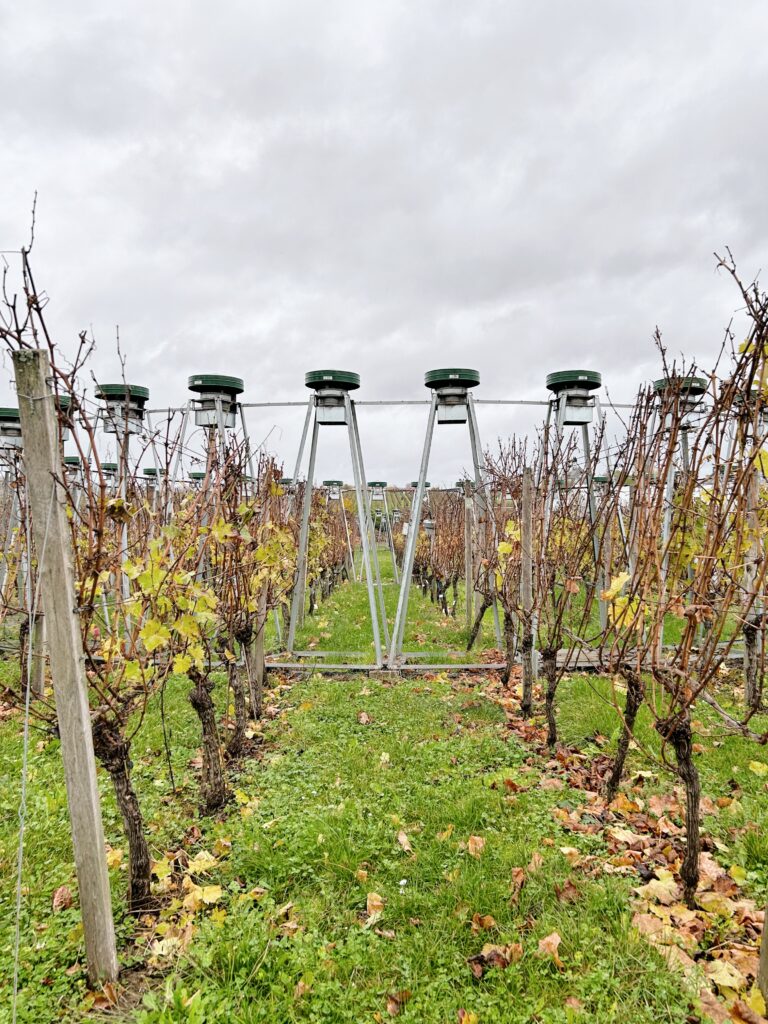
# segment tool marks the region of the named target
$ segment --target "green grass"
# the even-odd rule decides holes
[[[218,880],[233,894],[229,914],[221,921],[203,923],[188,961],[163,992],[151,996],[137,1019],[144,1024],[167,1024],[178,1021],[299,1021],[356,1022],[387,1018],[386,995],[407,989],[412,994],[399,1015],[403,1021],[454,1022],[461,1007],[476,1013],[481,1022],[569,1021],[568,997],[584,1004],[584,1019],[606,1021],[684,1021],[689,1000],[679,978],[664,971],[658,956],[631,931],[626,882],[613,878],[579,881],[580,899],[561,903],[554,888],[568,877],[568,864],[557,848],[574,842],[553,823],[550,808],[563,796],[535,788],[509,799],[502,780],[533,781],[524,763],[528,752],[509,739],[500,710],[482,697],[439,678],[428,683],[407,680],[393,687],[379,682],[312,678],[290,692],[290,710],[270,730],[273,749],[263,764],[253,764],[242,779],[246,795],[259,801],[256,814],[227,823],[233,851]],[[466,961],[487,942],[522,942],[525,952],[521,962],[475,981]],[[530,875],[517,903],[511,902],[513,868],[527,866],[536,850],[545,858],[540,871]],[[536,952],[539,940],[555,930],[562,936],[562,971]],[[386,905],[377,929],[364,927],[367,892],[382,895]],[[472,934],[471,921],[474,913],[493,915],[498,927],[490,933]],[[237,902],[235,894],[258,884],[267,892],[255,906]],[[283,935],[278,908],[290,901],[297,931]],[[470,835],[483,836],[487,845],[478,859],[464,847]],[[413,856],[402,850],[396,836],[402,828],[413,846]],[[181,995],[198,992],[186,1009]],[[358,723],[361,710],[371,717],[370,725]]]
[[[631,928],[630,877],[572,875],[580,895],[574,903],[561,902],[556,891],[572,870],[558,848],[577,845],[587,853],[601,852],[603,838],[563,832],[552,816],[552,805],[580,801],[580,794],[539,788],[540,768],[507,728],[500,708],[482,695],[482,676],[474,686],[436,674],[388,682],[315,676],[270,696],[283,710],[266,724],[262,757],[244,763],[231,783],[249,803],[246,817],[234,802],[220,820],[199,819],[194,768],[199,733],[183,677],[170,680],[165,699],[177,793],[171,793],[158,701],[152,703],[133,744],[134,773],[155,857],[169,850],[212,850],[217,838],[231,841],[231,851],[204,881],[224,886],[216,915],[200,913],[189,953],[164,977],[155,977],[143,1004],[123,1016],[133,1024],[387,1021],[387,995],[410,990],[399,1017],[404,1021],[455,1022],[461,1007],[477,1015],[479,1024],[583,1021],[682,1024],[690,1012],[691,996],[684,983]],[[21,930],[20,1022],[76,1021],[87,1009],[83,951],[59,744],[47,734],[32,732]],[[751,761],[768,761],[764,749],[723,732],[707,707],[694,714],[704,795],[737,797],[731,808],[705,817],[705,829],[724,865],[738,864],[748,872],[744,893],[761,902],[768,899],[768,808],[765,778],[749,768]],[[0,724],[0,1021],[9,1018],[21,745],[20,720],[15,716]],[[612,750],[620,733],[609,680],[576,674],[564,680],[557,696],[561,738],[595,754]],[[343,586],[304,628],[330,649],[355,648],[368,622],[364,587]],[[438,656],[445,647],[460,646],[461,629],[414,589],[410,634]],[[675,780],[658,762],[659,740],[642,710],[627,772],[651,769],[643,793],[669,792]],[[124,915],[125,863],[110,871],[123,966],[144,963],[148,948],[131,944],[135,924]],[[487,943],[522,943],[524,956],[506,970],[492,969],[477,981],[466,962]],[[106,835],[113,848],[126,848],[108,780],[100,770]],[[538,940],[556,930],[562,937],[562,969],[537,954]],[[529,875],[518,901],[511,900],[513,869],[528,866],[535,851],[543,857],[541,869]],[[68,885],[76,896],[73,908],[52,914],[51,897],[59,885]],[[386,900],[381,920],[365,928],[367,893],[377,892]],[[494,916],[496,929],[473,935],[474,913]],[[17,666],[0,661],[0,682],[18,687]],[[465,849],[469,835],[483,836],[487,845],[478,859]],[[239,899],[256,886],[266,890],[259,901]],[[505,778],[529,788],[509,797]],[[413,847],[412,856],[397,843],[402,829]],[[221,683],[213,693],[221,708],[226,693]],[[194,824],[203,835],[184,842]],[[388,585],[388,602],[396,600],[396,587]],[[488,617],[485,643],[494,642]],[[768,729],[768,715],[752,724]]]
[[[329,651],[362,652],[363,658],[344,658],[345,663],[375,661],[367,587],[362,583],[348,583],[340,585],[327,601],[319,604],[313,616],[306,614],[303,628],[297,631],[296,650],[306,650],[316,648]],[[449,660],[459,662],[475,662],[481,651],[496,647],[492,613],[490,609],[486,614],[472,652],[466,653],[467,636],[464,607],[464,585],[460,582],[456,618],[443,615],[437,605],[414,583],[410,591],[408,614],[403,646],[405,651],[416,651],[428,656],[418,660],[424,663],[446,661],[446,651],[460,652]],[[394,580],[391,558],[386,547],[379,547],[379,560],[389,629],[393,626],[397,607],[399,587]],[[449,606],[453,595],[449,593]]]

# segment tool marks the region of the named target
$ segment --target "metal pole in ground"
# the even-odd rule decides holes
[[[383,663],[380,632],[369,543],[369,518],[365,495],[363,491],[364,481],[363,468],[360,461],[356,440],[356,424],[353,405],[347,392],[344,393],[344,402],[347,413],[347,421],[352,465],[361,537],[362,554],[370,611],[377,669],[381,667]]]
[[[392,632],[388,663],[390,667],[395,667],[402,649],[416,543],[419,530],[419,523],[424,494],[438,401],[437,393],[433,392],[430,408],[416,491],[413,499],[411,521],[409,526],[403,563],[396,615]]]
[[[314,476],[319,424],[316,416],[313,423],[308,471],[304,492],[297,561],[296,579],[292,599],[287,645],[287,650],[292,651],[295,643],[296,628],[302,618],[306,581],[309,527],[312,497],[312,484]],[[313,398],[309,403],[313,405]]]
[[[363,493],[365,498],[366,530],[371,537],[371,563],[373,568],[378,599],[382,631],[385,647],[389,646],[389,633],[386,608],[380,570],[375,529],[372,522],[370,494],[367,486],[355,407],[354,402],[348,398],[347,403],[350,420],[350,439],[355,448]]]

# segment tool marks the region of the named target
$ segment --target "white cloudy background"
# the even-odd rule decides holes
[[[65,352],[81,327],[92,327],[99,344],[92,367],[101,380],[119,377],[112,338],[119,323],[132,381],[150,386],[152,406],[183,401],[189,372],[236,373],[246,379],[246,401],[299,400],[306,369],[331,366],[362,373],[361,399],[422,398],[424,371],[437,366],[472,366],[483,375],[478,398],[542,398],[545,373],[574,366],[599,369],[614,400],[628,400],[639,382],[659,373],[651,333],[659,323],[671,350],[709,363],[738,300],[732,284],[714,269],[713,251],[730,245],[748,277],[760,270],[768,257],[767,8],[764,2],[574,0],[410,0],[302,0],[136,3],[27,1],[22,5],[2,0],[0,248],[13,250],[26,241],[33,192],[39,191],[34,270],[50,297],[49,322]],[[416,473],[426,410],[360,411],[368,475],[403,482]],[[297,443],[302,413],[296,408],[250,414],[252,436],[266,436],[289,465]],[[430,476],[450,482],[469,459],[464,435],[447,427],[439,435]],[[481,407],[484,440],[533,427],[542,410]],[[349,476],[339,432],[325,432],[317,476]],[[7,370],[0,381],[0,400],[13,400]]]

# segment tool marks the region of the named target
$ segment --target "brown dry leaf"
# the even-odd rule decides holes
[[[301,978],[294,987],[293,996],[294,1000],[298,1000],[310,992],[310,986]]]
[[[584,1009],[584,1004],[577,998],[573,996],[570,996],[566,998],[564,1005],[568,1008],[580,1012]]]
[[[454,830],[454,826],[451,822],[444,831],[437,833],[437,839],[442,842],[448,840],[451,836]]]
[[[357,719],[359,724],[364,725],[370,724],[372,720],[370,716],[364,711],[358,712]]]
[[[562,940],[560,935],[557,932],[553,932],[539,941],[538,948],[539,953],[551,957],[558,969],[563,969],[564,965],[559,956],[558,949]]]
[[[359,882],[363,882],[367,881],[368,875],[368,871],[364,869],[360,868],[355,873],[355,877]]]
[[[730,1014],[732,1020],[740,1024],[764,1024],[766,1017],[742,1000],[738,999],[731,1008]],[[765,1003],[760,996],[763,1008],[765,1007]]]
[[[470,835],[467,844],[467,849],[470,855],[475,858],[480,858],[486,845],[486,840],[482,837],[474,835]]]
[[[568,877],[562,886],[555,885],[555,892],[558,898],[562,902],[574,902],[578,900],[580,896],[580,892],[576,885]]]
[[[479,1019],[476,1013],[469,1011],[461,1007],[458,1011],[458,1024],[478,1024]]]
[[[375,928],[374,933],[378,936],[386,939],[391,940],[395,939],[396,935],[395,931],[391,929],[385,929]]]
[[[547,791],[559,791],[565,789],[565,784],[562,779],[555,777],[542,779],[538,788]]]
[[[52,899],[52,908],[53,912],[58,912],[72,907],[74,901],[71,891],[68,886],[63,885],[55,890]]]
[[[387,1011],[390,1016],[395,1016],[399,1015],[405,1003],[411,998],[411,994],[410,990],[402,990],[397,992],[388,994],[387,999]]]
[[[404,852],[409,853],[413,853],[413,849],[406,833],[404,830],[400,830],[397,835],[397,839],[398,843]]]
[[[478,934],[481,931],[494,929],[497,925],[495,918],[491,915],[481,915],[478,913],[473,914],[471,927],[474,934]]]
[[[543,863],[543,858],[538,851],[534,851],[530,862],[527,867],[528,872],[532,874],[537,872],[541,867]]]
[[[102,986],[102,991],[95,995],[91,1004],[93,1009],[102,1010],[108,1010],[116,1005],[118,998],[118,993],[116,985],[111,982],[105,982]]]
[[[724,1006],[709,989],[702,989],[699,994],[699,998],[702,1009],[715,1024],[730,1024],[732,1018]]]
[[[488,944],[483,946],[481,952],[467,959],[474,976],[479,979],[483,976],[485,970],[495,967],[505,969],[513,962],[519,961],[523,955],[523,947],[519,942],[506,945]]]
[[[521,867],[516,867],[512,869],[512,894],[510,902],[513,905],[518,902],[520,892],[525,882],[525,870]]]
[[[576,848],[566,846],[559,848],[561,854],[568,860],[569,864],[574,865],[578,863],[581,858],[581,852]]]
[[[369,892],[367,895],[366,909],[369,916],[376,914],[380,914],[383,912],[385,901],[382,896],[375,892]]]

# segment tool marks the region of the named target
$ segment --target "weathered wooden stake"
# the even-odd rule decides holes
[[[50,366],[47,353],[37,349],[13,352],[23,443],[23,449],[34,541],[39,560],[40,588],[49,642],[51,669],[63,760],[82,916],[89,982],[116,980],[118,967],[103,830],[87,691],[87,683],[79,619],[75,603],[75,587],[71,533],[65,510],[65,493],[55,479],[63,476],[58,440],[58,422],[48,381]]]

